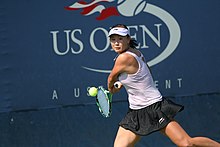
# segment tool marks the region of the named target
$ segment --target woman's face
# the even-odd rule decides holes
[[[122,53],[128,49],[129,47],[130,37],[126,36],[122,36],[118,35],[114,34],[116,35],[111,35],[110,38],[110,42],[112,47],[115,52],[120,54],[121,53]]]

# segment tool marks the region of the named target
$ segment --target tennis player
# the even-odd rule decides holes
[[[113,86],[116,81],[120,81],[123,85],[128,93],[129,109],[126,115],[119,124],[119,128],[114,143],[114,147],[132,147],[140,140],[141,136],[145,136],[153,132],[158,131],[170,138],[174,144],[178,146],[185,147],[198,147],[220,147],[220,144],[208,138],[204,137],[190,137],[179,124],[178,122],[174,120],[174,116],[179,112],[183,110],[184,106],[175,103],[163,97],[155,86],[151,73],[147,65],[143,55],[140,51],[135,49],[137,45],[136,41],[131,39],[129,33],[128,28],[124,25],[121,24],[114,26],[110,29],[109,34],[110,42],[113,49],[118,55],[115,61],[115,64],[108,78],[108,90],[112,93],[118,92],[121,89],[117,89]]]

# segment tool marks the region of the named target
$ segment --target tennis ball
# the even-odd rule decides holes
[[[92,88],[89,88],[88,92],[90,96],[95,97],[97,95],[98,91],[99,90],[95,87],[90,87]]]
[[[120,14],[123,14],[121,15],[129,17],[134,16],[138,14],[143,11],[146,6],[147,2],[146,4],[146,1],[142,0],[118,0],[118,4],[117,8]]]

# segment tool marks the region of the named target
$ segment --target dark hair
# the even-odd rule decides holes
[[[135,39],[131,38],[129,45],[131,48],[136,48],[138,45],[137,41]],[[127,29],[129,28],[125,25],[123,24],[118,24],[113,26],[112,25],[111,29],[117,27],[119,27]],[[127,37],[130,37],[128,34]]]

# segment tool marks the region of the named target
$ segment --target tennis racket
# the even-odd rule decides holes
[[[101,86],[98,87],[98,92],[96,96],[96,103],[98,107],[101,114],[105,117],[110,117],[112,112],[112,95],[109,91],[105,89]]]
[[[97,95],[95,96],[96,98],[96,105],[97,105],[100,112],[104,117],[110,117],[112,112],[112,95],[113,97],[112,93],[111,93],[102,86],[99,86],[97,89]],[[123,85],[119,82],[116,82],[114,85],[115,88],[119,88]]]

